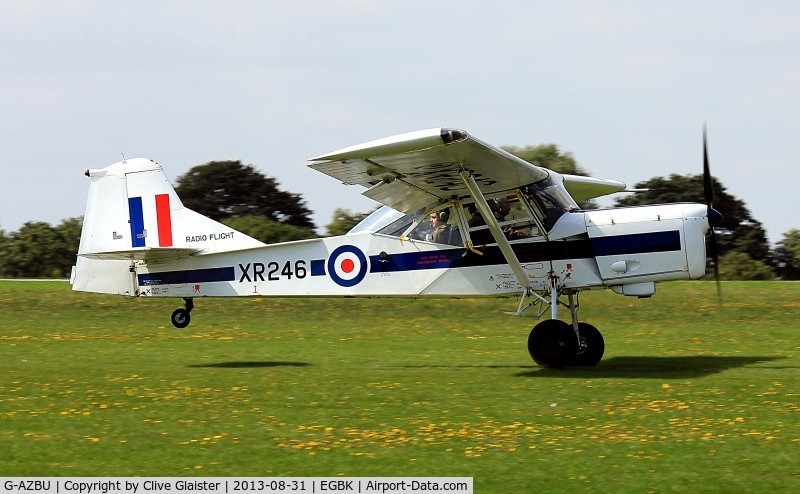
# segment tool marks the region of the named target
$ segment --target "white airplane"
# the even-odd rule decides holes
[[[516,314],[550,315],[531,330],[527,348],[534,361],[542,367],[594,366],[603,358],[604,338],[594,326],[578,320],[579,294],[582,290],[608,288],[625,296],[650,297],[655,293],[655,281],[698,279],[706,273],[705,235],[721,217],[711,206],[710,175],[705,157],[707,204],[685,203],[581,211],[577,203],[627,189],[623,182],[562,174],[531,164],[458,129],[437,128],[398,135],[338,150],[311,159],[310,167],[346,183],[368,187],[362,194],[384,205],[345,235],[268,245],[184,207],[159,164],[149,159],[131,159],[86,172],[91,182],[77,261],[71,279],[73,290],[130,296],[183,298],[186,304],[172,313],[172,324],[180,329],[189,325],[194,298],[216,296],[501,296],[520,295]],[[570,310],[572,324],[558,320],[560,304]]]

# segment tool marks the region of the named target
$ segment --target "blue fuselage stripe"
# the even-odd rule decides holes
[[[595,256],[625,255],[639,253],[667,252],[681,250],[680,232],[676,230],[668,231],[634,234],[593,238],[591,241]]]
[[[235,281],[235,269],[232,267],[209,268],[205,269],[173,271],[165,272],[141,274],[138,275],[138,282],[140,286],[162,285],[213,282],[228,281]]]
[[[325,267],[325,260],[310,260],[310,271],[312,276],[322,276],[326,274]]]

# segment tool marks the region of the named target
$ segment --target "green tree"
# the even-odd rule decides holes
[[[538,166],[550,169],[559,173],[577,175],[587,176],[588,174],[577,162],[571,153],[567,152],[561,152],[556,144],[543,144],[536,146],[527,146],[523,147],[509,146],[504,146],[501,148],[512,154],[529,162]]]
[[[75,265],[82,229],[83,221],[83,217],[74,217],[63,220],[55,229],[61,240],[60,247],[53,252],[53,265],[62,272],[64,277],[68,277],[71,273],[72,266]]]
[[[771,280],[775,278],[775,270],[770,266],[764,262],[753,259],[744,252],[732,251],[720,257],[720,265],[719,269],[720,279],[725,280]]]
[[[783,234],[783,238],[778,242],[775,254],[778,274],[782,279],[791,280],[800,280],[800,229],[791,229]]]
[[[231,217],[256,215],[266,217],[275,221],[303,228],[315,228],[310,218],[311,212],[300,195],[281,190],[277,181],[254,169],[253,165],[244,165],[239,161],[214,161],[191,168],[188,172],[177,179],[176,191],[186,207],[217,221]]]
[[[4,266],[5,262],[5,257],[4,246],[8,239],[3,229],[0,229],[0,278],[9,276],[5,273]]]
[[[770,247],[762,224],[754,218],[743,201],[727,193],[726,189],[717,179],[712,177],[714,192],[714,208],[724,216],[721,223],[715,227],[720,257],[732,251],[743,252],[753,259],[766,263],[771,263]],[[704,203],[703,175],[682,175],[674,174],[667,177],[657,177],[635,184],[636,189],[647,189],[647,191],[629,195],[616,201],[616,206],[628,206],[682,202],[693,202]]]
[[[289,224],[279,222],[262,216],[249,215],[245,216],[232,217],[223,220],[221,222],[234,229],[268,244],[313,238],[318,237],[312,229],[300,227]]]
[[[0,246],[0,270],[4,276],[17,277],[45,278],[49,277],[56,278],[68,277],[75,261],[80,235],[80,219],[70,218],[55,228],[45,222],[27,222],[17,231],[10,234]]]
[[[354,213],[347,209],[338,208],[334,211],[332,221],[326,227],[328,237],[329,236],[334,236],[343,235],[347,233],[355,226],[371,213]]]

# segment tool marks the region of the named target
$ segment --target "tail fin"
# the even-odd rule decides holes
[[[189,255],[215,253],[264,246],[262,242],[184,207],[159,164],[149,159],[137,158],[116,163],[101,169],[88,170],[86,174],[91,180],[78,255],[79,260],[73,273],[73,289],[106,293],[134,294],[136,285],[131,283],[131,266],[133,262],[184,257]]]

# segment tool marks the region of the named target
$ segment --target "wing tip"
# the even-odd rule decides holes
[[[444,144],[450,144],[454,142],[459,142],[467,139],[470,135],[465,131],[460,129],[450,128],[441,128],[440,133],[441,138]]]

